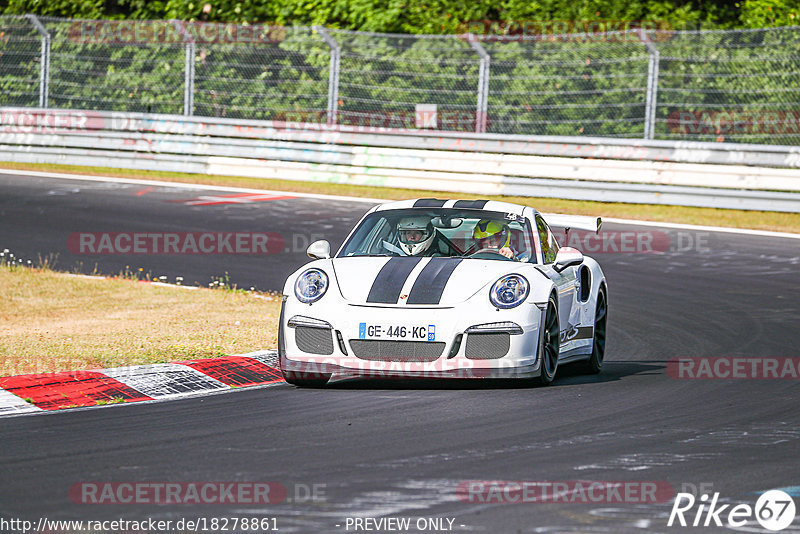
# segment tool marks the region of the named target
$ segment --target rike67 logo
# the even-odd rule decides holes
[[[668,527],[677,526],[710,527],[708,526],[744,527],[754,519],[765,529],[772,531],[780,531],[791,525],[795,518],[796,507],[793,498],[785,492],[780,490],[770,490],[760,496],[753,507],[748,504],[718,504],[719,492],[714,493],[710,501],[708,494],[703,494],[698,501],[691,493],[677,493],[667,524]],[[693,510],[696,504],[698,509]]]

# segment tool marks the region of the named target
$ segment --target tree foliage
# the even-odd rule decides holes
[[[752,28],[800,24],[800,0],[741,0],[736,3],[725,0],[554,0],[475,0],[467,2],[463,0],[100,0],[0,0],[0,13],[9,14],[33,13],[38,15],[84,18],[168,19],[237,22],[268,22],[289,25],[325,25],[330,27],[364,31],[410,33],[457,33],[477,22],[502,21],[503,25],[548,21],[660,21],[676,29],[693,28]]]

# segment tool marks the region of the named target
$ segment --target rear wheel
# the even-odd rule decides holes
[[[557,369],[560,345],[560,333],[557,307],[555,298],[551,296],[545,313],[544,330],[541,343],[539,350],[540,368],[540,375],[533,380],[537,385],[546,386],[552,383],[555,377]]]
[[[601,290],[598,294],[594,325],[593,348],[589,359],[584,364],[585,373],[596,374],[601,371],[603,363],[605,350],[606,336],[607,303],[605,293]]]
[[[314,388],[323,387],[328,381],[331,375],[328,373],[311,373],[287,371],[282,371],[284,377],[287,383],[293,384],[298,387],[309,387]]]

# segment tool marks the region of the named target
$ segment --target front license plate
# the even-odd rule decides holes
[[[373,324],[363,322],[359,324],[359,339],[391,339],[402,340],[425,341],[435,341],[436,337],[436,328],[434,324],[426,325],[421,325]]]

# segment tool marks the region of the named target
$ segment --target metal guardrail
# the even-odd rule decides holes
[[[265,139],[389,147],[569,157],[716,164],[737,164],[754,166],[800,168],[800,146],[788,146],[679,141],[672,141],[583,137],[487,134],[346,126],[327,126],[323,124],[199,117],[120,112],[40,109],[19,107],[0,107],[0,127],[4,131],[25,132],[41,126],[47,132],[48,120],[69,122],[73,131],[105,130],[203,135],[221,137]]]
[[[342,183],[460,192],[793,212],[800,212],[800,148],[790,147],[654,141],[540,137],[391,130],[268,121],[252,121],[127,113],[19,108],[0,108],[0,160],[99,166]]]

